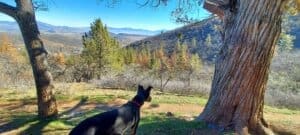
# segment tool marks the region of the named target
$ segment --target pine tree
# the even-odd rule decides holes
[[[208,34],[205,40],[205,44],[207,47],[211,47],[212,45],[212,39],[210,34]]]
[[[187,70],[187,69],[189,65],[188,60],[189,62],[189,56],[188,56],[189,54],[188,49],[186,44],[178,44],[176,48],[177,48],[177,53],[176,64],[176,68],[178,72],[182,72],[186,70]]]
[[[291,33],[291,21],[290,23],[289,18],[295,14],[296,14],[297,11],[296,10],[294,6],[293,8],[293,1],[288,1],[290,2],[286,5],[289,6],[288,10],[282,17],[282,25],[281,23],[282,28],[281,32],[280,37],[277,44],[277,52],[274,53],[286,51],[288,52],[292,50],[294,46],[294,40],[297,38],[289,33]]]
[[[198,75],[198,74],[200,71],[202,67],[202,63],[201,59],[198,55],[197,53],[189,55],[191,56],[189,60],[191,60],[187,63],[189,63],[188,72],[188,86],[192,85],[191,84],[191,81],[192,75]]]
[[[123,54],[122,49],[121,49],[119,44],[116,39],[111,39],[111,43],[109,48],[108,51],[109,49],[108,55],[109,53],[108,64],[108,66],[109,64],[111,68],[111,72],[117,72],[122,71],[124,63]]]
[[[91,31],[87,34],[84,35],[82,41],[83,39],[84,50],[83,48],[82,56],[86,62],[88,69],[91,73],[89,78],[93,78],[95,77],[100,80],[102,76],[107,74],[107,72],[112,73],[116,71],[120,71],[122,69],[123,65],[122,55],[120,46],[118,42],[114,39],[110,37],[109,33],[106,26],[103,26],[103,25],[100,19],[95,20],[91,25]]]
[[[127,48],[123,50],[122,51],[124,55],[123,54],[124,62],[127,66],[128,65],[135,63],[136,63],[136,57],[137,59],[136,52],[133,48],[129,47],[131,48]]]

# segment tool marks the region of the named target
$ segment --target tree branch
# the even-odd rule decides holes
[[[136,4],[140,6],[140,7],[144,7],[148,5],[152,7],[158,7],[162,4],[167,5],[168,0],[146,0],[142,3],[136,1]]]
[[[1,12],[14,18],[16,17],[16,8],[7,4],[3,2],[0,2],[0,12]]]
[[[210,12],[217,15],[222,18],[224,16],[224,12],[223,9],[221,9],[219,4],[214,0],[205,0],[204,5],[203,7]]]

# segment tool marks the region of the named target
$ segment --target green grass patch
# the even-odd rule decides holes
[[[46,126],[47,127],[43,129],[46,130],[58,130],[56,129],[61,130],[67,130],[72,128],[73,126],[68,123],[64,120],[63,119],[61,120],[57,119],[59,120],[52,121]]]
[[[128,100],[132,99],[136,92],[135,91],[115,90],[110,90],[94,89],[92,90],[81,90],[76,92],[72,92],[75,94],[70,95],[60,94],[56,95],[56,98],[61,101],[79,100],[83,95],[88,97],[89,102],[104,103],[111,101],[117,98]],[[204,98],[199,96],[191,96],[183,95],[168,93],[161,93],[153,90],[152,95],[152,99],[151,103],[156,104],[162,103],[173,104],[190,104],[205,105],[207,101],[208,100]]]
[[[159,134],[160,135],[184,135],[191,134],[194,130],[199,129],[197,130],[201,129],[206,128],[206,126],[203,122],[189,121],[175,117],[167,117],[163,115],[149,115],[151,116],[147,116],[141,119],[138,130],[138,134],[143,135]]]

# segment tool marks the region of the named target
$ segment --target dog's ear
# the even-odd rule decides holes
[[[140,94],[144,92],[144,89],[142,85],[138,85],[137,95],[138,94]]]
[[[148,92],[150,92],[153,87],[151,86],[147,86],[149,87],[145,90]]]
[[[142,85],[138,85],[138,90],[144,90],[143,86]]]

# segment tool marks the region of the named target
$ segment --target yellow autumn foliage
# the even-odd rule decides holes
[[[20,63],[18,62],[22,63],[26,61],[24,57],[18,49],[18,48],[15,47],[7,35],[8,34],[1,34],[0,37],[0,55],[5,55],[9,57],[7,58],[9,58],[11,62]]]

